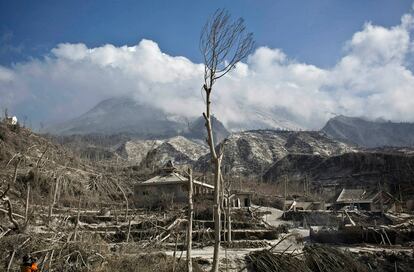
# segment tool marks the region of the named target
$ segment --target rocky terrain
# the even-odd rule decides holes
[[[131,163],[139,165],[144,158],[145,158],[149,151],[151,151],[156,148],[160,146],[163,142],[162,140],[128,140],[117,149],[116,152],[126,159]]]
[[[205,126],[205,122],[204,117],[200,117],[195,120],[189,124],[188,128],[185,129],[182,134],[184,137],[194,140],[199,141],[203,144],[206,144],[207,134]],[[212,116],[211,120],[213,128],[213,136],[216,143],[219,143],[230,135],[230,133],[222,123],[216,118]]]
[[[322,130],[325,133],[334,139],[356,145],[360,147],[373,148],[385,146],[398,147],[409,147],[414,146],[414,124],[410,123],[395,123],[381,120],[375,121],[370,121],[360,118],[352,117],[348,117],[340,115],[329,120]]]
[[[312,154],[324,157],[340,154],[353,151],[353,149],[345,144],[331,139],[318,132],[304,131],[299,132],[268,130],[257,130],[253,131],[249,131],[234,133],[224,142],[224,149],[223,168],[225,173],[241,174],[246,175],[257,175],[263,173],[272,164],[289,154]],[[195,168],[200,171],[207,171],[210,166],[210,156],[207,154],[199,159],[195,165]]]
[[[158,140],[154,141],[140,141],[138,140],[127,142],[126,145],[129,149],[128,154],[132,154],[127,158],[145,168],[156,169],[162,167],[167,161],[171,160],[176,165],[192,165],[200,157],[208,152],[208,148],[206,146],[187,139],[181,136],[177,136],[163,141]]]

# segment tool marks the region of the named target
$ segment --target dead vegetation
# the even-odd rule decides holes
[[[378,271],[380,272],[411,271],[414,262],[411,256],[407,253],[380,252],[376,253],[362,251],[354,253],[324,245],[313,244],[304,247],[303,252],[292,253],[280,252],[274,252],[270,249],[251,253],[247,257],[247,261],[251,270],[259,272],[295,272],[299,271],[304,272],[359,272]]]
[[[132,190],[134,181],[149,178],[151,173],[120,162],[109,161],[99,162],[81,159],[68,150],[41,137],[24,128],[12,126],[0,122],[0,194],[2,206],[0,210],[0,249],[1,271],[18,271],[23,256],[27,254],[37,257],[40,271],[188,271],[185,253],[188,243],[188,210],[186,204],[174,203],[172,196],[158,197],[154,203],[144,197],[137,199]],[[283,252],[270,250],[261,251],[250,254],[247,260],[251,271],[334,271],[408,271],[412,266],[412,252],[394,249],[412,247],[413,223],[408,214],[405,218],[387,213],[382,215],[356,212],[348,212],[353,221],[360,228],[371,228],[373,219],[378,227],[384,229],[386,234],[379,235],[376,241],[361,241],[378,245],[389,250],[374,252],[370,250],[355,252],[344,251],[331,245],[312,245],[315,235],[309,240],[299,234],[290,242],[297,244],[299,249],[305,245],[303,250],[294,249]],[[292,232],[292,228],[300,228],[312,226],[327,226],[336,232],[339,225],[349,224],[349,220],[343,214],[330,211],[301,211],[284,213],[289,223],[275,227],[264,221],[267,213],[257,208],[236,209],[231,212],[231,228],[230,235],[224,219],[221,226],[220,237],[222,248],[226,251],[256,249],[274,246],[275,241],[279,241],[282,233]],[[202,199],[194,198],[192,233],[192,248],[200,250],[213,246],[215,240],[213,198]],[[254,191],[253,202],[264,206],[283,207],[282,199],[272,184],[239,178],[231,185],[236,188],[247,187]],[[211,268],[212,261],[197,257],[192,259],[192,271],[204,271]],[[235,265],[236,257],[220,257],[220,269],[225,270],[244,267],[244,262]],[[221,218],[227,218],[227,210],[221,207]],[[138,208],[134,205],[144,200],[148,205]],[[326,244],[332,244],[332,239],[328,239]]]

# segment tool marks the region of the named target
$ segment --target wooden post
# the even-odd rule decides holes
[[[193,213],[193,187],[192,168],[188,169],[189,175],[188,199],[188,219],[187,240],[187,270],[188,272],[192,272],[192,256],[191,258],[192,250],[192,233]]]
[[[53,205],[56,204],[57,200],[58,193],[59,187],[59,179],[57,176],[55,184],[55,188],[53,198]]]

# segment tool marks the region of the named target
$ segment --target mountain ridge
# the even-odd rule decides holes
[[[186,138],[200,140],[204,142],[206,135],[204,124],[204,120],[202,116],[189,120],[183,117],[170,115],[157,108],[138,102],[131,98],[125,97],[119,98],[110,98],[102,101],[89,110],[78,117],[58,124],[49,126],[44,129],[43,133],[61,136],[82,135],[114,135],[123,134],[128,135],[132,138],[145,139],[166,139],[177,136],[185,136]],[[230,134],[226,127],[213,115],[212,122],[215,137],[219,142]]]
[[[374,148],[386,146],[397,147],[409,147],[414,146],[414,123],[396,123],[383,120],[371,121],[357,117],[349,117],[340,115],[333,118],[331,118],[321,130],[322,132],[327,134],[331,138],[361,147],[370,148]]]

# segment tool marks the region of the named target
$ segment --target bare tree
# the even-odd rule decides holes
[[[210,150],[212,163],[214,170],[214,207],[215,237],[213,261],[212,271],[217,272],[219,264],[220,236],[221,230],[221,222],[220,218],[221,214],[220,208],[221,204],[221,164],[223,156],[223,145],[220,146],[216,152],[211,119],[211,96],[214,84],[219,79],[224,76],[235,67],[236,64],[247,56],[252,50],[254,46],[253,35],[247,32],[244,24],[244,20],[240,18],[233,21],[226,10],[218,9],[207,22],[202,30],[200,40],[200,50],[203,56],[204,66],[204,80],[203,89],[206,96],[205,100],[206,110],[203,114],[207,131],[207,140]]]
[[[187,238],[187,270],[188,272],[192,272],[192,234],[193,214],[193,181],[192,170],[190,167],[188,170],[188,179],[189,183],[188,190],[188,217]]]

